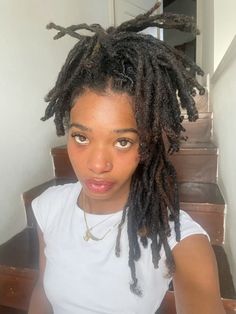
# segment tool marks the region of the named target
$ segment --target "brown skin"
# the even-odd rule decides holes
[[[74,105],[71,111],[68,139],[68,153],[75,172],[83,187],[79,200],[80,205],[87,211],[98,214],[106,214],[121,210],[125,204],[129,193],[131,178],[139,162],[139,156],[138,152],[139,142],[132,104],[132,99],[127,94],[115,93],[109,90],[105,94],[100,94],[87,90],[74,101]],[[175,246],[173,253],[176,265],[176,270],[173,278],[177,310],[178,314],[225,314],[220,297],[217,269],[215,258],[208,240],[204,235],[194,235],[188,237]],[[39,279],[32,296],[29,314],[51,314],[52,310],[44,292],[42,282],[46,261],[44,250],[45,245],[42,232],[38,230],[40,246],[40,268]],[[87,180],[92,178],[95,182],[100,180],[112,183],[108,190],[103,190],[98,192],[90,189],[86,184]]]
[[[80,198],[80,205],[84,207],[82,203],[86,202],[85,210],[99,214],[105,214],[121,210],[124,206],[128,197],[130,186],[131,178],[139,162],[139,153],[138,155],[139,142],[136,123],[134,116],[131,97],[126,94],[117,94],[109,90],[102,94],[98,94],[90,91],[86,91],[79,97],[75,101],[70,114],[70,125],[67,145],[69,157],[74,170],[78,179],[82,185],[82,192]],[[87,180],[104,181],[112,184],[112,187],[107,191],[101,192],[91,191],[86,185]]]
[[[43,238],[43,234],[39,227],[37,228],[39,243],[39,270],[38,279],[33,291],[32,294],[30,302],[28,314],[53,314],[53,310],[51,305],[46,296],[43,286],[43,279],[45,270],[46,262],[46,258],[44,253],[45,243]]]
[[[177,312],[183,314],[224,314],[225,312],[220,296],[217,267],[214,253],[210,244],[206,236],[202,235],[192,235],[183,240],[172,250],[176,265],[176,270],[173,279]]]

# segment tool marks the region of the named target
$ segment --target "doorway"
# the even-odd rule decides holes
[[[171,30],[165,29],[163,32],[163,40],[170,45],[182,51],[187,55],[196,63],[196,38],[194,34],[178,31],[180,30]],[[163,12],[169,12],[178,14],[182,14],[192,16],[196,19],[196,13],[197,9],[196,0],[163,0]]]

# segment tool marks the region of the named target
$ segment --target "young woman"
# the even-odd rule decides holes
[[[49,103],[43,120],[54,116],[58,136],[68,132],[68,152],[71,163],[78,179],[78,183],[52,187],[32,202],[32,207],[37,220],[40,248],[40,269],[39,278],[32,296],[29,313],[82,314],[99,314],[126,313],[153,314],[159,307],[171,281],[173,279],[177,310],[180,314],[224,314],[220,298],[216,264],[206,232],[184,212],[179,210],[179,205],[176,173],[167,156],[163,138],[169,141],[169,152],[178,151],[182,128],[180,106],[186,108],[190,120],[196,120],[197,112],[192,96],[195,88],[205,92],[195,79],[195,75],[203,73],[198,67],[180,53],[152,36],[136,33],[150,26],[174,27],[184,30],[192,28],[191,20],[186,17],[173,15],[151,15],[156,7],[119,27],[105,30],[99,25],[80,25],[63,28],[54,24],[48,26],[59,30],[56,39],[68,34],[80,40],[71,51],[59,75],[55,86],[49,93],[46,99]],[[95,32],[94,36],[82,36],[75,31],[85,29]]]

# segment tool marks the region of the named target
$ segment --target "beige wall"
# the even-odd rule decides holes
[[[49,153],[51,147],[63,143],[64,139],[60,140],[56,137],[52,120],[44,123],[39,120],[45,110],[44,96],[55,81],[56,76],[69,50],[77,40],[67,37],[54,42],[52,38],[55,32],[46,30],[45,25],[51,21],[66,26],[83,22],[97,22],[107,26],[110,21],[109,0],[50,0],[46,1],[34,0],[0,0],[0,27],[1,31],[0,42],[0,105],[1,109],[0,120],[0,134],[1,152],[0,175],[1,184],[0,195],[0,245],[25,227],[26,221],[24,212],[20,197],[22,192],[53,177],[53,171]]]
[[[236,165],[235,161],[236,151],[235,139],[236,131],[236,121],[235,123],[236,109],[235,103],[236,95],[236,35],[229,48],[216,71],[212,79],[212,98],[214,118],[214,140],[219,148],[218,177],[218,182],[225,199],[227,205],[226,224],[226,235],[225,245],[230,263],[235,285],[236,287],[236,231],[235,227],[236,219],[236,195],[235,191],[236,179]]]

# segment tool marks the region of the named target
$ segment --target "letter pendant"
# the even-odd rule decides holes
[[[87,230],[83,238],[84,238],[85,241],[90,241],[88,240],[92,237],[90,237],[90,233],[89,230]]]

